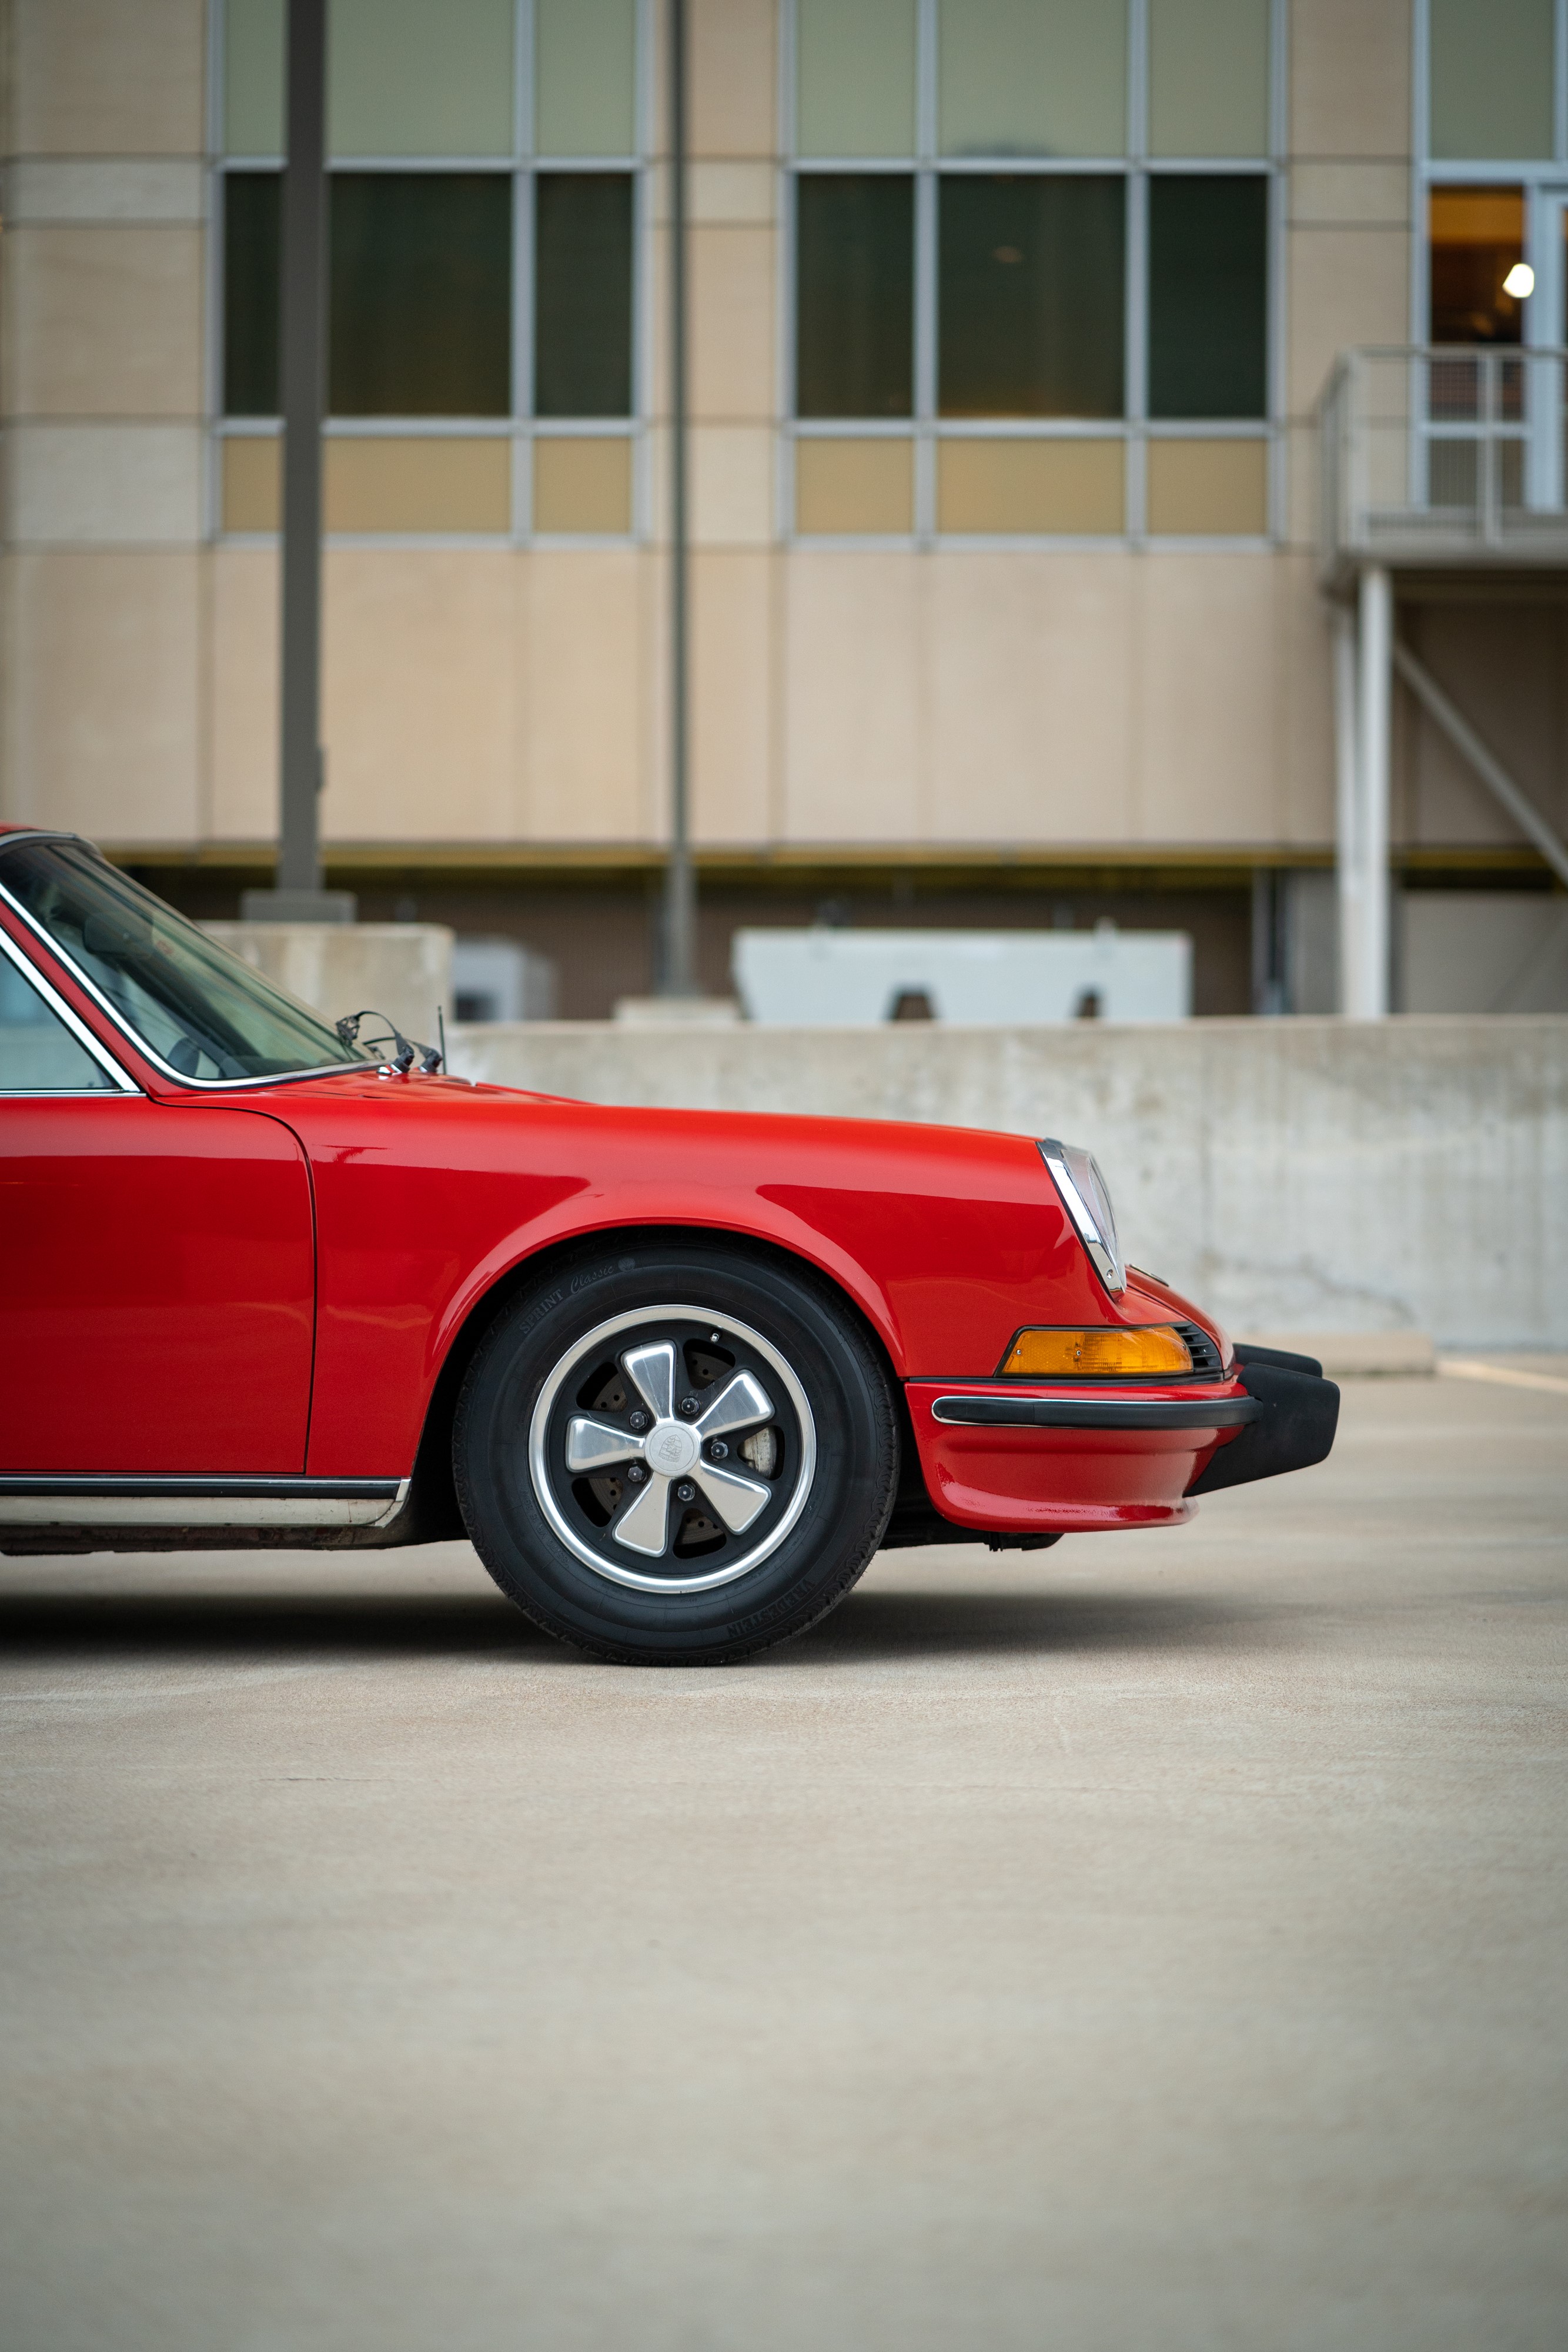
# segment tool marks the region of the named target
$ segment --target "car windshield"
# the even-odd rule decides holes
[[[328,1021],[285,993],[82,842],[22,838],[0,845],[0,884],[102,994],[132,1032],[168,1066],[191,1079],[243,1080],[362,1063],[366,1055],[343,1042]]]

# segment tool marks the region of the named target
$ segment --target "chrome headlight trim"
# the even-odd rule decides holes
[[[1038,1149],[1089,1256],[1108,1292],[1119,1297],[1126,1287],[1126,1271],[1119,1245],[1114,1216],[1104,1178],[1092,1152],[1050,1138],[1039,1139]]]

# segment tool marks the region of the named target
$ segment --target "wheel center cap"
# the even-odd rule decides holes
[[[644,1450],[645,1458],[652,1470],[665,1475],[676,1478],[690,1470],[700,1458],[700,1444],[695,1431],[677,1423],[666,1422],[657,1425],[647,1440]]]

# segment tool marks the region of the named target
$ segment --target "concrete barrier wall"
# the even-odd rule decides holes
[[[962,1028],[908,1024],[850,1030],[548,1024],[471,1027],[450,1032],[454,1070],[475,1078],[605,1102],[875,1117],[1051,1134],[1093,1148],[1110,1181],[1128,1256],[1175,1282],[1240,1334],[1421,1330],[1454,1346],[1568,1347],[1568,1018],[1405,1018],[1364,1024],[1316,1019],[1207,1021],[1149,1027]]]

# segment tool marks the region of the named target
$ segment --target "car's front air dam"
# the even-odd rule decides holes
[[[1043,1383],[912,1381],[905,1392],[927,1490],[941,1515],[959,1525],[999,1532],[1081,1532],[1179,1524],[1193,1515],[1186,1495],[1198,1466],[1232,1431],[1241,1431],[1268,1410],[1236,1380],[1201,1387],[1053,1388]]]
[[[1314,1465],[1327,1457],[1336,1433],[1340,1392],[1336,1384],[1321,1377],[1321,1373],[1295,1368],[1313,1361],[1307,1358],[1287,1358],[1275,1351],[1238,1349],[1239,1377],[1260,1411],[1234,1438],[1218,1447],[1211,1459],[1187,1489],[1188,1496],[1200,1496],[1228,1487]]]

